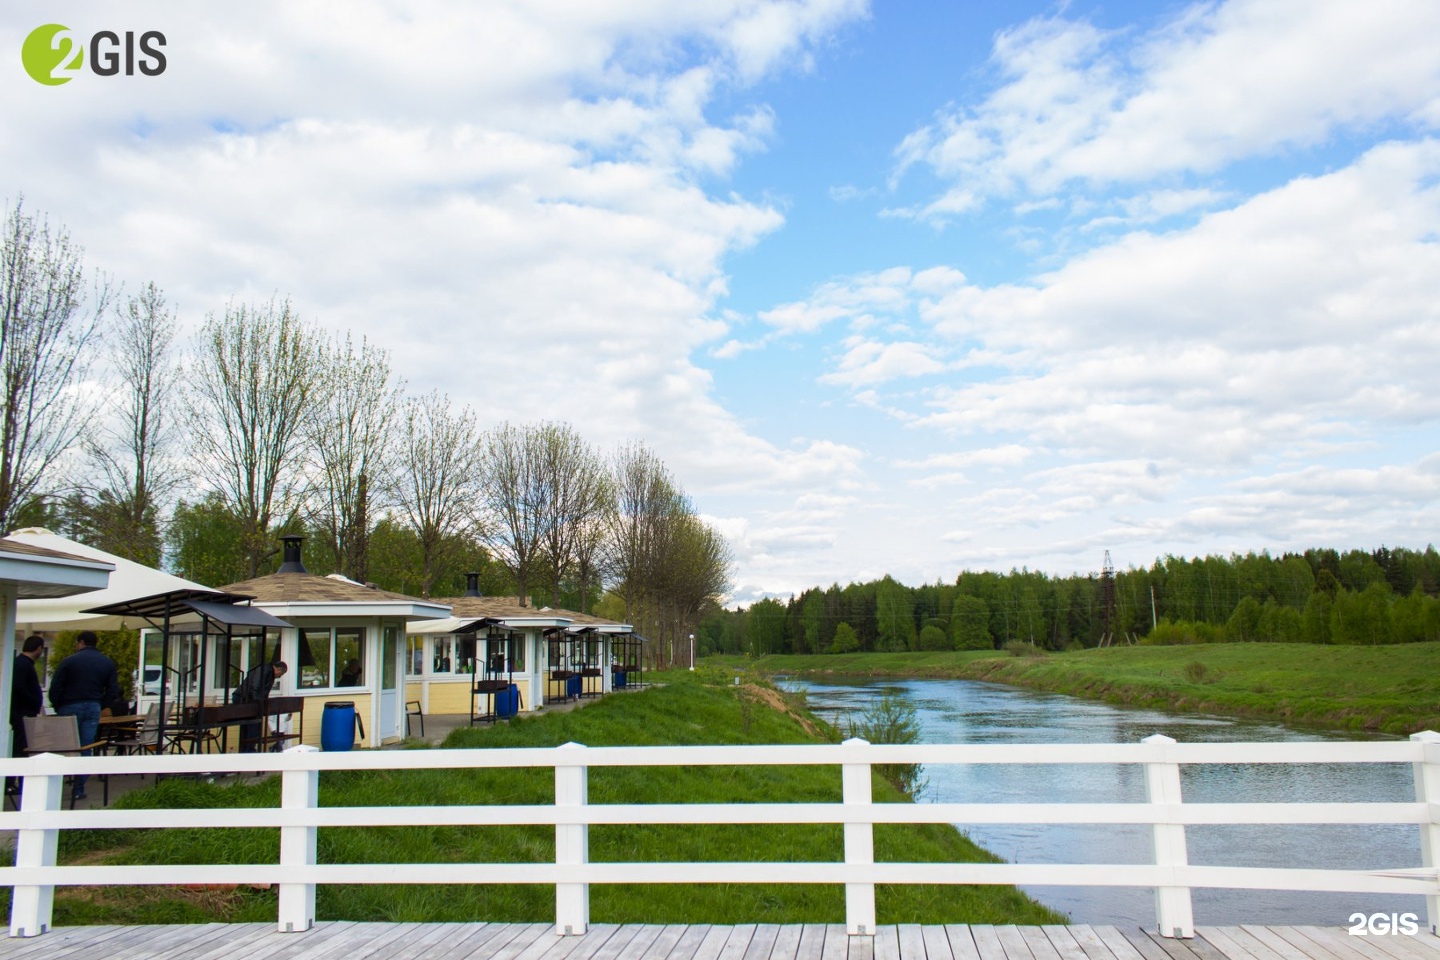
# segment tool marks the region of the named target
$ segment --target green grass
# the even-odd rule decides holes
[[[706,659],[706,667],[813,676],[962,678],[992,681],[1123,704],[1183,712],[1201,712],[1280,721],[1296,725],[1405,734],[1440,727],[1440,643],[1418,643],[1382,646],[1322,646],[1293,644],[1239,643],[1183,646],[1130,646],[1050,654],[1036,658],[1011,657],[1000,652],[897,653]]]
[[[572,741],[594,746],[775,743],[805,743],[834,738],[834,732],[769,688],[721,686],[700,682],[715,675],[702,671],[643,692],[609,697],[582,710],[522,719],[493,728],[456,730],[445,742],[448,747],[548,747]],[[595,885],[590,889],[594,922],[840,922],[843,918],[843,886],[737,884],[733,885]],[[595,861],[837,861],[843,859],[841,827],[792,825],[710,826],[630,825],[591,828],[591,858]],[[592,768],[589,781],[590,803],[838,801],[841,792],[838,768]],[[553,919],[553,886],[499,885],[322,886],[316,908],[323,919],[411,921],[538,921]],[[318,853],[322,863],[553,862],[554,828],[322,828]],[[553,771],[548,769],[323,773],[321,805],[546,804],[553,802]],[[57,924],[274,920],[275,895],[267,890],[201,891],[167,888],[149,891],[63,891],[56,903]],[[274,862],[279,847],[277,830],[90,831],[63,835],[62,860],[123,863]],[[1042,923],[1064,920],[1010,887],[879,887],[876,906],[882,922]],[[949,826],[876,826],[876,859],[901,862],[988,861],[996,859]],[[176,780],[122,798],[118,806],[272,806],[279,803],[278,780],[251,786],[225,787]],[[879,802],[909,802],[896,788],[877,778],[874,789]]]

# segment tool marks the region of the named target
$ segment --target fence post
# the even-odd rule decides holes
[[[846,926],[848,935],[874,935],[876,931],[875,894],[873,883],[846,883]],[[842,800],[847,813],[858,807],[869,807],[873,801],[871,763],[842,764]],[[844,852],[846,866],[874,864],[874,828],[871,822],[851,822],[844,823]],[[861,748],[870,746],[863,738],[852,738],[844,741],[841,745]]]
[[[307,931],[315,924],[315,883],[288,883],[283,881],[279,884],[278,905],[278,930],[283,933],[295,933]],[[316,865],[317,828],[313,826],[281,826],[279,865],[283,877],[291,870]],[[282,810],[312,810],[318,806],[318,784],[319,772],[316,768],[283,771],[281,805]],[[285,754],[306,754],[319,752],[317,747],[301,744],[285,750]]]
[[[1411,735],[1410,740],[1421,742],[1421,758],[1413,763],[1414,782],[1417,802],[1428,805],[1429,817],[1420,823],[1420,835],[1423,867],[1434,869],[1440,865],[1440,733],[1433,731],[1423,731]],[[1433,934],[1440,928],[1440,877],[1436,877],[1437,892],[1426,895],[1428,927]]]
[[[1159,932],[1164,937],[1193,938],[1194,934],[1193,912],[1190,887],[1186,886],[1157,886],[1156,903]],[[1179,805],[1182,801],[1179,765],[1174,762],[1146,762],[1145,767],[1147,801],[1157,805]],[[1153,843],[1155,863],[1162,868],[1187,866],[1188,858],[1184,825],[1180,823],[1158,823],[1153,824]],[[1175,744],[1174,739],[1158,734],[1146,738],[1141,742],[1149,744]]]
[[[46,933],[51,927],[54,885],[18,885],[13,888],[10,937],[31,937]],[[19,868],[39,868],[56,866],[59,829],[22,830],[17,831],[15,866]],[[51,812],[62,810],[63,774],[38,776],[32,775],[23,777],[23,796],[21,808],[23,812]],[[43,754],[48,759],[58,759],[57,755]]]
[[[587,932],[589,921],[589,885],[584,883],[556,882],[556,933],[560,935],[579,935]],[[588,769],[583,763],[563,764],[558,759],[555,768],[555,804],[557,808],[571,810],[582,809],[588,804]],[[582,866],[588,863],[588,823],[566,824],[556,823],[555,854],[557,867]],[[556,748],[579,759],[586,747],[581,744],[570,742]]]

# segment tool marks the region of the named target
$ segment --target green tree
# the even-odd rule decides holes
[[[747,635],[749,650],[754,656],[764,656],[768,654],[783,652],[784,642],[785,608],[776,600],[767,598],[750,605],[747,618]]]
[[[1333,575],[1322,569],[1317,579],[1317,587],[1308,599],[1302,614],[1302,640],[1307,643],[1327,644],[1332,642],[1331,623],[1331,613],[1335,602],[1333,593],[1320,587],[1321,579],[1327,577],[1334,583]]]
[[[829,652],[837,654],[857,652],[859,648],[859,640],[855,630],[848,622],[841,621],[837,626]]]
[[[1388,584],[1382,579],[1373,582],[1360,592],[1343,591],[1336,597],[1331,614],[1332,642],[1339,644],[1386,644],[1392,642],[1392,625],[1390,612],[1391,596]]]
[[[1226,636],[1233,642],[1251,642],[1264,639],[1261,629],[1262,611],[1261,604],[1252,596],[1246,596],[1235,607],[1226,625]]]
[[[178,576],[201,584],[215,586],[230,584],[247,578],[246,558],[242,545],[244,524],[220,495],[212,492],[193,504],[182,500],[177,503],[167,534],[171,564]]]
[[[954,600],[951,618],[953,644],[955,649],[993,649],[993,641],[989,627],[990,614],[987,603],[979,596],[961,595]]]
[[[924,627],[920,630],[918,638],[918,647],[922,650],[942,650],[951,649],[951,642],[944,629],[932,624]]]
[[[889,651],[902,651],[914,649],[916,640],[916,630],[913,612],[913,603],[910,590],[887,575],[877,586],[875,595],[877,635],[877,649]]]

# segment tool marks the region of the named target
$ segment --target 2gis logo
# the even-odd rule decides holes
[[[154,30],[139,33],[127,30],[122,34],[108,30],[97,31],[85,42],[64,25],[52,23],[37,27],[23,41],[21,53],[23,67],[32,79],[47,86],[61,85],[80,75],[86,66],[96,75],[106,77],[119,75],[133,76],[137,70],[145,76],[156,76],[164,72],[167,62],[162,48],[167,44],[164,34]]]

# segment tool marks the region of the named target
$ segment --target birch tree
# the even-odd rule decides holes
[[[453,410],[449,398],[433,392],[425,397],[406,399],[399,415],[399,462],[391,489],[396,509],[420,542],[421,594],[427,596],[476,531],[481,483],[480,441],[474,416],[467,410]]]
[[[221,316],[210,315],[200,330],[188,380],[187,441],[193,446],[198,477],[218,492],[238,517],[247,578],[258,575],[262,564],[277,551],[271,544],[272,525],[297,513],[305,487],[303,447],[311,421],[324,394],[325,341],[297,315],[289,301],[272,300],[264,304],[232,303]]]
[[[550,497],[541,468],[544,457],[541,433],[537,428],[506,422],[486,433],[483,441],[480,473],[486,520],[482,537],[497,559],[512,575],[521,604],[529,603],[531,584],[538,571],[551,511]]]
[[[52,230],[46,218],[28,214],[18,200],[6,213],[0,242],[0,534],[10,529],[17,511],[39,492],[60,486],[53,474],[62,456],[82,439],[93,410],[78,386],[86,377],[88,350],[109,304],[109,289],[102,281],[87,286],[81,248],[73,243],[64,227]]]
[[[178,479],[169,459],[174,429],[172,406],[176,372],[171,353],[176,331],[176,316],[153,281],[129,298],[114,331],[110,352],[115,380],[111,421],[90,444],[90,454],[101,480],[93,502],[86,507],[96,547],[152,567],[159,567],[161,557],[160,513],[163,501],[176,489]]]
[[[363,583],[369,579],[369,537],[387,502],[393,456],[389,437],[400,401],[400,386],[392,375],[388,353],[363,339],[357,348],[348,334],[331,354],[325,377],[323,399],[305,432],[315,482],[310,499],[311,521],[328,539],[341,574]]]

